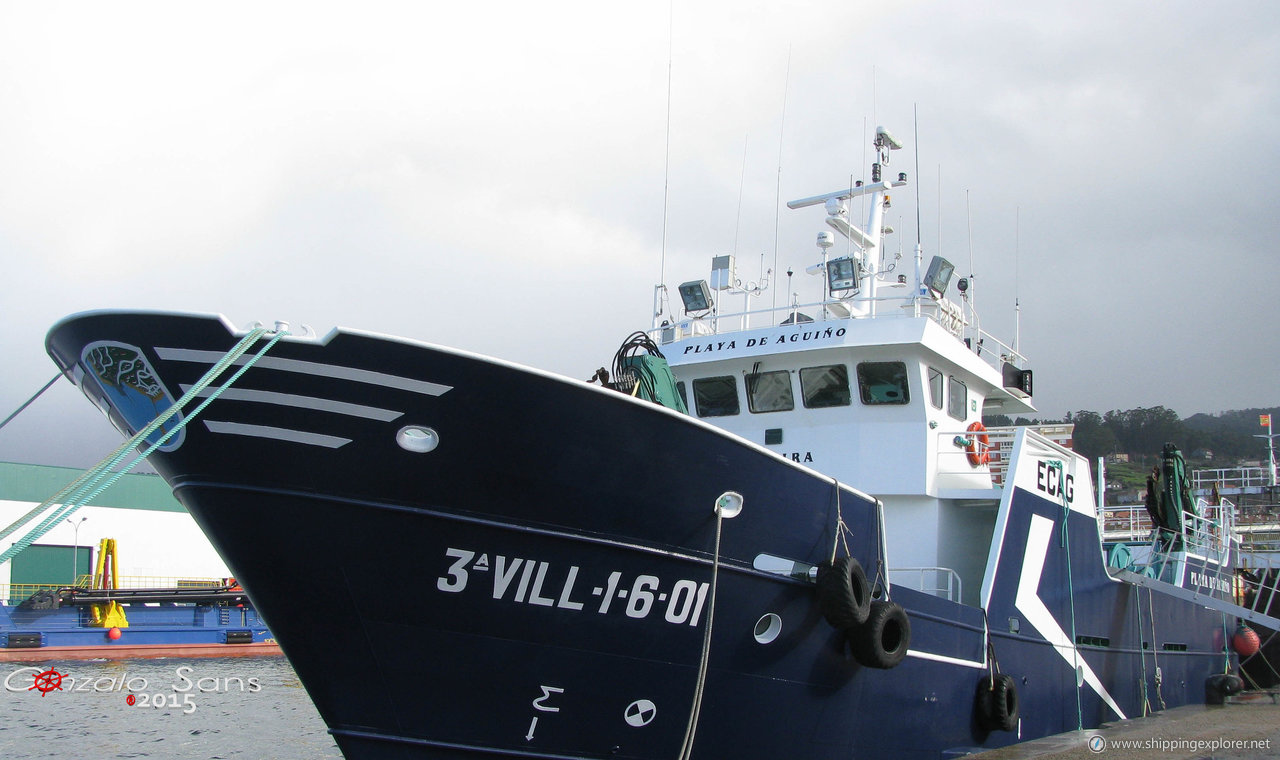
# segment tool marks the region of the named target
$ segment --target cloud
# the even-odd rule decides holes
[[[15,407],[52,372],[40,346],[44,329],[66,313],[111,305],[223,311],[239,322],[285,318],[321,329],[340,323],[493,353],[577,376],[602,364],[630,330],[648,326],[653,283],[662,271],[670,286],[703,275],[712,255],[734,252],[751,280],[776,264],[775,291],[785,301],[785,269],[813,263],[821,212],[778,210],[778,202],[832,190],[862,176],[868,134],[882,123],[910,144],[891,163],[914,183],[894,196],[895,245],[911,255],[919,193],[925,256],[941,251],[967,272],[971,237],[983,328],[1011,339],[1015,293],[1022,306],[1022,346],[1037,370],[1038,401],[1045,412],[1164,403],[1185,414],[1275,403],[1270,378],[1280,372],[1265,281],[1277,228],[1272,189],[1277,171],[1278,13],[1271,3],[1079,3],[1059,8],[1022,3],[689,3],[666,7],[573,2],[553,5],[400,3],[222,6],[5,5],[0,14],[0,239],[11,287],[0,305],[9,369],[0,390],[0,409]],[[0,457],[20,457],[24,442],[6,444],[0,431]],[[816,293],[817,281],[797,274],[791,289]],[[1172,369],[1152,384],[1152,366]]]

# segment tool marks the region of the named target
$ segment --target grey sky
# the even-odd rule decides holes
[[[7,414],[54,373],[42,349],[45,330],[64,314],[109,306],[224,312],[236,323],[283,319],[324,329],[337,324],[403,335],[490,354],[586,379],[633,329],[646,328],[661,254],[669,44],[671,52],[670,201],[665,272],[668,285],[704,276],[711,256],[736,250],[741,270],[755,280],[762,253],[771,267],[781,126],[781,200],[827,192],[862,176],[867,132],[882,123],[911,145],[913,105],[919,109],[920,176],[908,150],[895,155],[891,170],[911,173],[913,185],[896,194],[890,220],[907,256],[915,242],[915,182],[919,183],[926,257],[939,249],[968,273],[966,192],[971,209],[977,302],[985,330],[1012,337],[1016,219],[1023,348],[1036,372],[1037,403],[1045,414],[1164,404],[1183,414],[1276,404],[1275,214],[1280,11],[1274,2],[675,3],[628,4],[594,3],[173,4],[0,4],[0,255],[8,282],[0,302],[1,414]],[[70,387],[60,387],[0,434],[0,460],[82,463],[67,451],[106,452],[116,440],[104,421]],[[822,211],[781,212],[780,269],[812,263]],[[797,275],[794,289],[812,301],[818,280]]]

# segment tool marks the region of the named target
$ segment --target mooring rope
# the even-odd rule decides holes
[[[62,520],[99,495],[181,430],[233,384],[288,332],[281,329],[224,384],[135,459],[116,473],[107,476],[111,469],[119,465],[133,448],[145,441],[221,375],[229,367],[242,357],[254,343],[270,331],[260,327],[251,331],[212,367],[177,401],[103,460],[0,533],[2,539],[51,506],[62,504],[32,530],[0,554],[0,565],[12,558],[49,532]]]
[[[722,508],[717,504],[716,511],[716,524],[711,584],[709,594],[709,606],[693,700],[681,750],[678,760],[687,760],[691,757],[704,694],[715,610],[720,560],[720,550],[723,520]]]
[[[880,499],[876,499],[877,535],[877,560],[878,566],[876,576],[876,581],[883,581],[884,602],[891,601],[891,583],[887,575],[889,571],[887,553],[886,530],[884,516],[884,505]],[[873,595],[875,587],[873,583]]]
[[[1240,675],[1249,681],[1255,690],[1265,688],[1261,686],[1244,670],[1243,665],[1255,658],[1259,658],[1268,668],[1276,679],[1280,681],[1280,673],[1272,664],[1270,660],[1263,652],[1263,648],[1269,646],[1280,632],[1272,632],[1266,641],[1260,641],[1258,650],[1241,661]]]
[[[45,392],[62,376],[60,372],[51,379],[38,391],[1,422],[0,423],[0,429],[5,426],[41,396]]]
[[[75,497],[91,486],[90,481],[97,482],[102,472],[119,463],[128,451],[164,424],[197,394],[194,388],[135,435],[122,443],[103,460],[83,473],[75,480],[0,532],[0,540],[11,534],[53,504],[64,504],[68,496]],[[233,361],[237,359],[257,340],[268,331],[264,328],[257,328],[250,333],[206,373],[197,384],[201,390],[215,380]]]
[[[1156,673],[1155,681],[1157,698],[1160,704],[1161,711],[1168,709],[1162,694],[1162,686],[1163,678],[1158,659],[1157,635],[1153,600],[1154,594],[1152,590],[1148,588],[1149,618],[1151,623],[1153,663],[1155,667]]]
[[[1059,544],[1065,548],[1068,582],[1068,595],[1071,619],[1071,643],[1075,673],[1076,687],[1075,691],[1078,725],[1076,730],[1083,730],[1083,712],[1080,692],[1081,686],[1081,671],[1076,620],[1073,578],[1073,571],[1071,562],[1069,532],[1069,518],[1071,511],[1066,495],[1065,489],[1060,488],[1062,508],[1062,527]],[[1050,463],[1058,470],[1060,483],[1065,482],[1066,473],[1063,461],[1056,460]],[[1072,476],[1074,479],[1074,459],[1072,465]]]
[[[882,587],[885,601],[891,601],[889,580],[887,576],[887,561],[884,531],[883,502],[876,499],[877,531],[876,541],[877,565],[874,575],[867,577],[873,590],[878,584]],[[836,514],[835,534],[828,560],[834,564],[839,549],[843,548],[845,557],[853,556],[848,544],[848,538],[855,535],[843,517],[839,480],[833,480],[833,498]]]
[[[837,519],[836,526],[836,534],[833,540],[833,545],[830,554],[830,561],[834,563],[838,550],[842,545],[846,556],[851,556],[846,537],[853,534],[851,530],[843,519],[838,483],[837,483],[834,490],[834,499]]]
[[[1230,652],[1233,632],[1228,629],[1229,625],[1227,615],[1224,611],[1222,615],[1223,645],[1224,667],[1224,673],[1229,673],[1231,669]]]
[[[984,657],[986,661],[984,664],[988,666],[988,689],[994,690],[995,679],[1000,671],[994,645],[994,640],[990,632],[988,613],[986,608],[980,608],[983,614]]]
[[[1147,687],[1147,673],[1145,659],[1145,650],[1142,646],[1144,634],[1141,607],[1141,594],[1142,586],[1134,586],[1136,596],[1135,603],[1138,621],[1137,629],[1139,634],[1138,639],[1139,652],[1142,675],[1141,680],[1143,707],[1143,717],[1150,715],[1150,704]]]

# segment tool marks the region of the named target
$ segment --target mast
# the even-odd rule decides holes
[[[884,210],[889,201],[888,190],[907,185],[906,172],[899,173],[896,180],[884,179],[884,168],[889,162],[890,153],[903,147],[901,142],[882,126],[877,128],[875,140],[876,160],[872,165],[872,175],[870,184],[858,183],[853,187],[787,202],[788,208],[796,209],[824,203],[828,214],[827,224],[853,243],[856,266],[866,277],[859,280],[865,283],[852,300],[863,302],[856,310],[861,316],[874,316],[877,284],[879,275],[878,258],[883,241]],[[869,208],[865,231],[850,222],[848,201],[856,197],[868,197]],[[826,263],[824,255],[824,263],[818,267],[809,267],[810,273],[821,273],[825,276]]]
[[[1266,438],[1269,457],[1268,473],[1270,487],[1274,489],[1277,485],[1277,479],[1276,464],[1274,446],[1274,439],[1277,435],[1272,433],[1271,414],[1262,414],[1260,417],[1260,424],[1265,426],[1268,431],[1266,435],[1256,435],[1252,437]]]

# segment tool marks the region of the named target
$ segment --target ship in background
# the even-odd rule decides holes
[[[12,596],[0,602],[0,662],[45,662],[69,660],[180,657],[232,657],[280,654],[280,649],[241,587],[231,578],[205,581],[192,579],[175,586],[151,587],[118,587],[109,582],[110,572],[99,570],[88,585],[41,588],[24,597]]]
[[[1229,639],[1239,621],[1276,622],[1233,598],[1235,551],[1226,509],[1206,507],[1138,561],[1107,562],[1088,463],[1078,454],[1026,429],[986,430],[981,415],[1033,413],[1031,371],[1017,349],[978,329],[963,280],[942,257],[900,259],[884,252],[884,209],[908,177],[887,170],[900,141],[878,128],[870,175],[849,187],[788,204],[827,212],[811,268],[826,283],[819,301],[752,309],[759,285],[741,282],[730,259],[716,258],[709,279],[685,282],[674,312],[658,286],[652,330],[629,338],[597,385],[422,342],[351,330],[304,336],[236,327],[220,316],[103,310],[69,317],[48,333],[49,355],[125,435],[140,435],[158,446],[151,458],[259,607],[348,758],[811,758],[944,757],[1146,714],[1238,689]],[[245,371],[232,383],[203,387],[207,377],[234,366]],[[1001,483],[993,482],[990,446],[1004,440]],[[197,415],[193,399],[213,400]]]
[[[223,657],[281,653],[246,596],[184,508],[173,499],[168,485],[154,475],[125,475],[115,488],[69,517],[51,517],[65,506],[40,503],[79,473],[69,468],[0,462],[0,549],[10,550],[19,540],[28,545],[9,559],[0,558],[0,662],[46,662],[79,659],[159,657]],[[39,538],[30,532],[42,522],[48,523]]]

